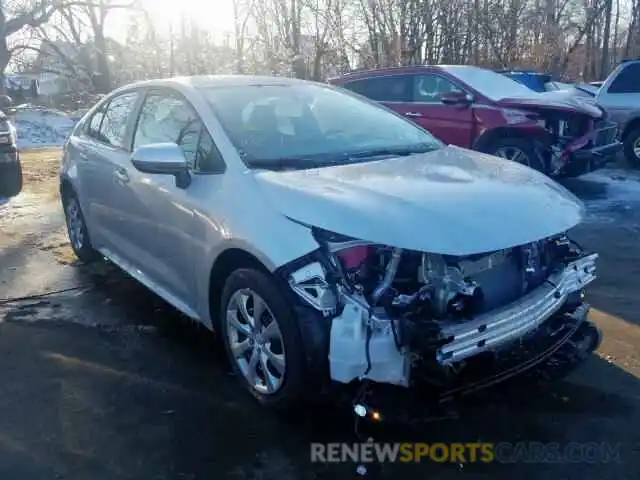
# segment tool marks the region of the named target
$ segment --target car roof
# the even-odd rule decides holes
[[[312,82],[295,78],[270,76],[240,75],[199,75],[197,76],[183,76],[164,79],[146,80],[133,83],[124,86],[117,90],[145,87],[188,87],[203,88],[221,86],[262,85],[283,85],[312,84],[318,82]]]
[[[346,79],[366,78],[372,76],[382,76],[387,74],[400,73],[408,73],[423,70],[441,70],[448,65],[429,65],[423,64],[421,65],[414,65],[390,67],[356,70],[337,76],[333,77],[328,80],[330,82]]]

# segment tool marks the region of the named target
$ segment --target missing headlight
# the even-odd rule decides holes
[[[313,262],[293,272],[290,276],[289,283],[293,291],[313,307],[322,312],[323,315],[327,316],[335,314],[337,305],[337,298],[334,290],[326,279],[325,270],[319,262]]]

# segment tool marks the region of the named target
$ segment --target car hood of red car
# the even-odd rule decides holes
[[[570,113],[580,113],[596,119],[603,117],[603,110],[599,108],[594,100],[581,95],[577,95],[570,90],[561,90],[541,93],[532,92],[531,96],[525,96],[501,99],[497,102],[499,106],[507,108],[515,108],[540,111],[545,110],[555,110]]]

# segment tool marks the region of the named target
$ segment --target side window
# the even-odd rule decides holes
[[[622,69],[610,86],[607,93],[640,93],[640,63],[631,63]]]
[[[110,102],[104,114],[99,133],[99,140],[113,147],[122,148],[126,146],[124,145],[126,129],[129,117],[133,110],[138,96],[138,92],[129,92],[116,97]]]
[[[428,74],[428,75],[415,76],[413,90],[412,101],[417,102],[436,103],[440,103],[440,96],[445,93],[458,92],[462,92],[462,90],[453,83],[447,79],[438,75]]]
[[[190,168],[196,172],[209,173],[219,172],[223,164],[219,153],[210,136],[196,112],[186,100],[166,92],[153,92],[148,94],[140,113],[134,136],[133,149],[149,144],[170,142],[178,144],[182,149]]]
[[[105,106],[103,106],[95,112],[87,124],[86,129],[86,134],[90,137],[95,139],[99,141],[103,141],[100,137],[100,127],[104,116]]]
[[[394,75],[396,76],[384,76],[354,81],[344,84],[343,87],[347,89],[376,101],[403,102],[410,102],[411,90],[411,78],[408,76]]]

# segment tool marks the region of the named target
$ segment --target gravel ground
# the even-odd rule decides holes
[[[0,479],[208,479],[212,478],[273,479],[352,478],[355,474],[355,464],[311,464],[309,442],[355,441],[352,422],[347,414],[326,406],[289,420],[265,412],[236,387],[222,356],[210,336],[130,279],[104,264],[91,269],[77,265],[66,242],[56,191],[57,150],[45,150],[25,155],[25,192],[0,206],[0,299],[84,286],[87,288],[0,306],[0,375],[3,379],[0,424]],[[433,423],[425,427],[383,433],[385,438],[422,441],[567,442],[606,442],[619,448],[620,461],[612,463],[493,464],[454,464],[384,465],[377,473],[382,479],[410,475],[415,478],[640,479],[640,300],[635,292],[640,264],[640,175],[612,168],[566,184],[587,203],[588,219],[573,233],[587,248],[600,252],[599,278],[587,294],[594,308],[591,316],[605,332],[602,348],[580,370],[548,391],[522,394],[508,401],[474,405],[461,419]]]

